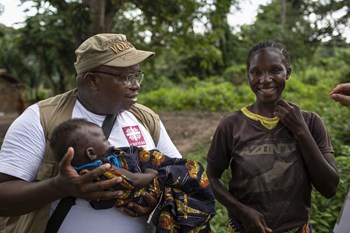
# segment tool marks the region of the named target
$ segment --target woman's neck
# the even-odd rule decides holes
[[[247,107],[249,111],[253,112],[254,113],[268,118],[272,118],[275,116],[274,113],[276,104],[274,103],[261,103],[255,102],[255,103]]]

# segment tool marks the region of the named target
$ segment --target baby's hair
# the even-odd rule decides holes
[[[249,74],[250,64],[251,60],[256,53],[263,49],[274,49],[278,50],[281,54],[283,58],[283,61],[286,67],[290,67],[291,63],[291,60],[285,45],[279,42],[270,40],[268,41],[264,41],[259,43],[252,47],[248,54],[247,63],[247,70]]]
[[[87,136],[81,131],[84,127],[99,126],[93,123],[81,118],[77,118],[75,119],[71,119],[62,123],[55,128],[50,139],[50,145],[57,159],[60,161],[67,151],[69,147],[73,147],[76,153],[80,152],[78,150],[85,146],[88,142]]]

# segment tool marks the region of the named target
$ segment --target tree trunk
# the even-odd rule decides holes
[[[91,23],[89,31],[91,35],[93,35],[99,33],[106,33],[111,32],[113,25],[113,19],[117,11],[118,7],[119,7],[125,2],[122,0],[113,0],[115,1],[107,0],[83,0],[83,3],[89,6],[89,7],[91,18],[92,23]]]
[[[282,7],[281,14],[281,23],[283,26],[286,22],[286,15],[287,11],[286,6],[286,0],[281,0],[281,9]]]
[[[89,30],[91,34],[92,35],[100,33],[106,32],[105,15],[106,0],[83,0],[84,4],[88,5],[90,11],[92,22]]]

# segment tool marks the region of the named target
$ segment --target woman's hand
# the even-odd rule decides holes
[[[296,136],[304,132],[305,129],[307,129],[307,125],[302,115],[301,111],[299,107],[284,100],[280,100],[276,106],[275,109],[274,115],[278,116],[281,122]]]
[[[240,221],[246,233],[272,233],[272,231],[266,224],[264,216],[258,211],[254,209],[247,206],[246,206],[242,212],[241,213]]]

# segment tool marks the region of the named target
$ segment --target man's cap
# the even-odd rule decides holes
[[[77,48],[75,52],[76,56],[76,61],[74,64],[77,74],[80,74],[102,65],[112,66],[117,67],[127,67],[135,65],[141,62],[154,55],[156,53],[149,51],[137,50],[127,39],[125,35],[121,34],[104,33],[95,35],[89,38],[85,41]]]

